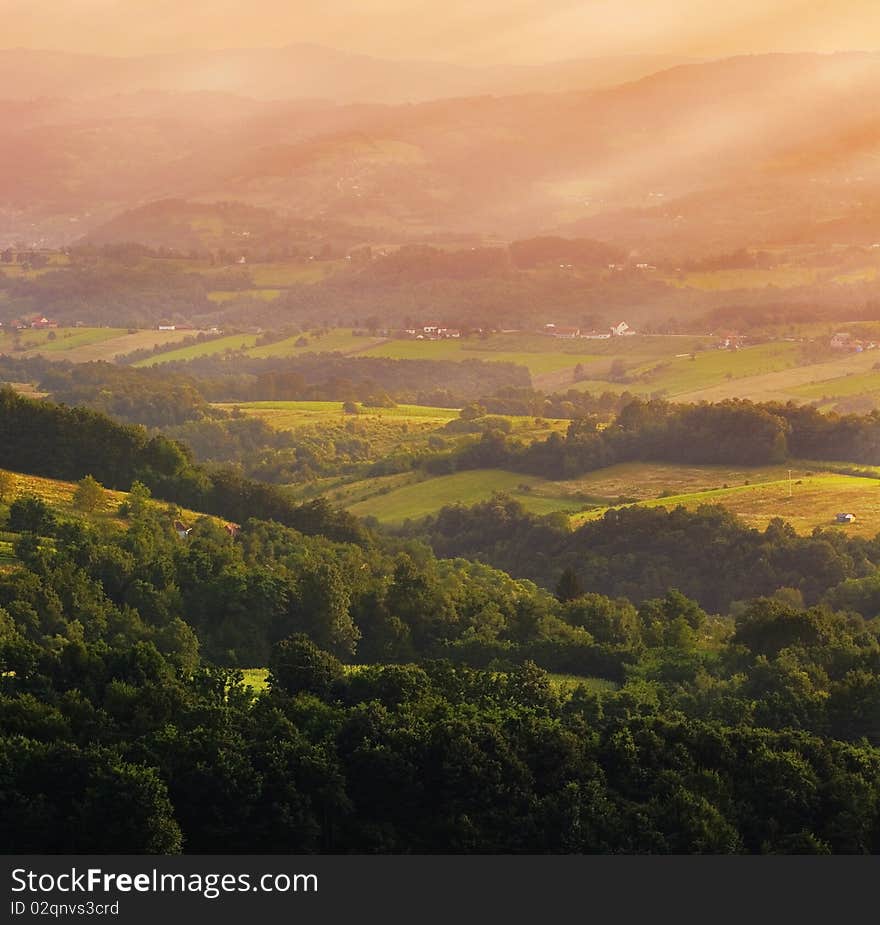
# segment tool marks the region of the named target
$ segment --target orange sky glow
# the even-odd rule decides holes
[[[872,50],[880,47],[880,5],[874,0],[743,0],[722,6],[715,0],[331,0],[316,3],[299,0],[5,0],[0,0],[0,47],[22,47],[124,55],[209,48],[278,46],[305,41],[382,57],[443,60],[467,64],[537,63],[568,58],[643,53],[708,57],[774,51]]]

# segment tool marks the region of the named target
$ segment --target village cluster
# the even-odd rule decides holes
[[[537,333],[561,339],[608,339],[619,336],[632,336],[637,333],[624,321],[601,331],[596,329],[586,330],[572,326],[563,326],[548,322]],[[428,324],[423,326],[406,328],[402,333],[406,337],[417,340],[429,340],[458,339],[465,335],[460,328],[451,328],[436,324]],[[466,333],[481,334],[485,333],[506,334],[523,333],[518,330],[504,329],[485,332],[480,328]],[[383,336],[391,336],[391,332],[380,330],[379,334]]]

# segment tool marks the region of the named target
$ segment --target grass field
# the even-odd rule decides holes
[[[801,390],[805,387],[820,386],[815,390],[831,400],[838,395],[844,396],[850,394],[847,379],[852,376],[860,376],[872,371],[875,363],[880,362],[880,353],[872,350],[859,354],[844,354],[820,362],[807,365],[794,365],[788,368],[769,372],[753,372],[748,375],[713,385],[703,385],[679,394],[678,398],[690,401],[718,401],[734,397],[748,398],[755,401],[811,401],[810,392],[804,394]]]
[[[283,288],[301,284],[312,284],[321,281],[329,276],[342,266],[347,265],[347,261],[310,261],[306,263],[276,263],[254,264],[248,265],[247,270],[255,287],[259,289],[272,288]]]
[[[714,483],[701,490],[675,490],[685,488],[686,484],[669,481],[668,496],[638,501],[641,506],[674,508],[679,505],[692,510],[704,504],[720,504],[740,517],[749,525],[763,530],[773,518],[781,518],[791,524],[798,533],[808,534],[816,527],[834,527],[855,535],[873,537],[880,532],[880,479],[855,476],[797,467],[792,470],[791,486],[786,472],[767,470],[752,470],[749,479],[736,484],[731,471],[719,486],[721,472],[715,472]],[[608,508],[599,507],[591,511],[574,515],[571,519],[575,526],[603,515]],[[848,525],[835,524],[835,515],[839,512],[850,512],[856,514],[856,522]]]
[[[114,339],[126,333],[126,329],[101,327],[83,327],[81,328],[34,329],[19,332],[17,339],[23,353],[49,353],[64,352]],[[0,332],[0,352],[10,351],[11,345],[15,339],[11,333]]]
[[[381,523],[392,524],[401,523],[408,519],[418,519],[436,512],[442,507],[457,503],[471,505],[490,498],[495,492],[504,492],[522,503],[528,510],[538,514],[577,510],[584,506],[583,500],[563,492],[553,495],[549,487],[553,484],[541,478],[494,469],[465,471],[392,487],[385,486],[371,497],[348,505],[348,509],[356,515],[374,517]]]
[[[357,422],[367,419],[379,419],[395,421],[414,421],[435,424],[444,424],[458,417],[460,410],[426,406],[401,404],[391,408],[367,408],[362,406],[360,415],[344,415],[342,401],[261,401],[242,403],[221,403],[216,406],[228,410],[238,409],[245,413],[261,417],[278,429],[295,429],[305,424],[343,420]]]
[[[5,522],[5,517],[10,503],[22,495],[35,495],[57,512],[67,518],[74,518],[124,527],[126,521],[118,516],[118,507],[128,496],[127,492],[104,489],[104,502],[98,510],[87,514],[76,509],[73,505],[73,497],[77,487],[75,483],[4,470],[0,471],[12,476],[12,487],[10,493],[0,505],[0,521]],[[0,564],[11,558],[11,548],[12,534],[0,534]],[[190,524],[203,515],[188,509],[180,509],[180,518]],[[156,500],[149,503],[161,509],[168,507],[167,503]],[[219,518],[211,517],[216,523],[223,523]]]
[[[126,334],[126,330],[113,328],[83,328],[79,329],[65,329],[57,331],[55,339],[48,339],[39,346],[39,351],[43,353],[62,352],[103,343],[117,338]]]
[[[379,343],[382,339],[353,335],[349,329],[338,329],[319,334],[309,333],[292,336],[274,343],[250,349],[248,355],[254,358],[267,358],[317,352],[332,352],[349,353],[366,351],[373,345]],[[307,342],[304,346],[297,346],[297,342],[303,339]]]
[[[138,362],[137,366],[155,365],[167,362],[192,359],[224,352],[228,349],[241,350],[249,357],[259,359],[300,355],[308,353],[338,352],[347,354],[362,352],[381,342],[382,338],[356,336],[348,329],[339,329],[326,332],[297,334],[272,343],[254,346],[259,336],[254,334],[237,334],[178,349],[173,349]],[[305,343],[299,344],[302,339]]]
[[[790,487],[787,466],[741,467],[633,463],[619,464],[573,479],[556,481],[500,470],[471,470],[432,478],[416,471],[346,483],[343,479],[327,480],[314,489],[358,516],[373,517],[389,526],[423,518],[457,502],[468,506],[490,498],[497,491],[514,497],[529,511],[541,515],[557,512],[567,514],[573,527],[602,516],[610,508],[628,504],[672,508],[680,505],[692,510],[704,504],[721,504],[750,525],[762,529],[774,518],[781,517],[803,535],[818,527],[834,526],[851,534],[872,537],[880,532],[880,468],[860,467],[856,476],[833,470],[847,468],[845,464],[792,462]],[[857,514],[855,524],[836,525],[835,514],[844,511]]]
[[[276,430],[296,432],[301,438],[316,437],[321,443],[331,438],[346,444],[359,441],[358,457],[364,462],[399,452],[412,452],[425,450],[432,435],[443,432],[445,425],[459,416],[459,410],[410,405],[402,405],[392,408],[361,408],[359,415],[344,414],[342,402],[319,402],[263,402],[218,404],[217,407],[230,411],[237,410],[247,415],[259,418]],[[449,440],[462,439],[450,436]]]
[[[442,340],[430,341],[391,340],[363,352],[367,356],[378,356],[396,359],[425,359],[462,361],[470,359],[477,359],[492,362],[508,362],[527,367],[532,375],[556,372],[563,369],[573,369],[578,364],[598,359],[595,355],[585,352],[581,354],[546,348],[554,344],[544,338],[545,351],[527,351],[488,349],[481,349],[479,341]]]
[[[719,291],[770,287],[789,288],[809,285],[815,282],[822,271],[816,268],[797,266],[778,266],[770,269],[760,269],[748,268],[685,273],[680,276],[663,276],[665,282],[680,288],[694,288],[710,291]]]
[[[127,329],[102,327],[75,327],[46,330],[25,330],[18,335],[18,342],[23,349],[16,351],[12,350],[13,334],[0,332],[0,353],[8,352],[15,356],[26,357],[40,355],[48,359],[69,361],[75,363],[103,360],[109,361],[138,349],[150,349],[163,344],[172,344],[194,333],[190,331],[171,331],[143,330],[130,333]]]
[[[208,293],[208,297],[212,302],[221,303],[231,301],[238,298],[244,297],[266,301],[272,301],[279,297],[282,291],[279,289],[250,289],[246,290],[216,290]]]
[[[602,340],[560,340],[537,334],[517,333],[459,340],[415,341],[356,335],[348,328],[308,332],[258,346],[256,334],[235,334],[180,348],[176,343],[196,332],[147,330],[131,333],[121,328],[90,328],[21,331],[14,339],[11,332],[0,333],[0,352],[76,362],[110,361],[135,350],[167,345],[167,350],[137,363],[139,367],[188,360],[236,349],[255,359],[328,352],[399,359],[480,360],[491,362],[511,362],[529,369],[535,387],[547,391],[581,390],[600,393],[607,391],[662,396],[671,400],[690,402],[745,398],[755,401],[796,401],[830,409],[843,400],[857,400],[861,411],[880,406],[880,352],[828,354],[817,361],[806,362],[802,343],[780,339],[732,351],[716,349],[717,339],[708,336],[650,335]],[[812,333],[823,341],[829,332],[823,328]],[[582,368],[581,378],[576,383],[574,373],[576,365]],[[612,377],[612,365],[619,367]]]
[[[880,396],[880,371],[872,371],[864,373],[851,373],[846,375],[813,382],[807,385],[795,387],[790,390],[792,395],[804,400],[828,403],[844,398],[860,395]]]
[[[133,365],[137,367],[152,366],[170,362],[191,360],[199,357],[213,355],[231,350],[236,351],[252,346],[257,339],[257,335],[251,334],[238,334],[208,340],[188,346],[175,349],[138,361]]]
[[[280,401],[276,402],[220,403],[216,407],[260,418],[276,430],[296,432],[301,438],[316,437],[323,443],[329,438],[347,445],[354,439],[361,443],[356,458],[363,463],[398,453],[410,454],[453,447],[474,439],[473,435],[447,431],[445,426],[459,418],[459,410],[455,409],[403,404],[392,408],[369,408],[361,405],[358,415],[344,414],[342,402]],[[510,424],[510,433],[527,442],[545,438],[554,432],[564,433],[570,423],[566,420],[542,419],[514,416],[503,416]],[[299,498],[312,497],[319,491],[328,491],[363,478],[363,473],[351,472],[345,479],[333,478],[291,488]],[[355,490],[354,494],[348,489],[343,493],[334,492],[334,498],[341,503],[355,503],[387,486],[370,479]]]

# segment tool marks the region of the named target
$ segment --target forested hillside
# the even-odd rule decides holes
[[[0,465],[76,478],[91,472],[109,485],[133,489],[114,520],[73,519],[0,481],[0,523],[14,559],[0,570],[0,802],[12,834],[7,851],[239,851],[859,853],[880,851],[880,641],[877,543],[822,535],[798,539],[780,523],[761,535],[720,512],[621,512],[572,533],[497,501],[488,510],[444,512],[429,532],[439,555],[495,556],[516,574],[539,569],[554,593],[464,558],[438,558],[418,541],[375,536],[320,503],[304,511],[246,480],[222,480],[193,466],[182,448],[91,412],[21,399],[7,390],[0,406]],[[173,507],[145,503],[147,489],[168,502],[189,494],[239,521],[238,530],[197,518],[181,536]],[[268,666],[270,686],[261,694],[244,685],[238,668]]]

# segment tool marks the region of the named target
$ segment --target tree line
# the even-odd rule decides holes
[[[490,427],[485,428],[480,441],[429,461],[429,468],[435,472],[497,467],[532,473],[555,479],[569,478],[618,463],[638,461],[755,466],[781,463],[790,458],[842,461],[875,465],[880,464],[880,412],[873,411],[865,415],[822,413],[815,408],[792,403],[758,403],[735,399],[716,403],[676,404],[657,399],[634,398],[623,406],[607,426],[600,415],[592,414],[571,421],[565,436],[555,432],[542,441],[526,444]]]

